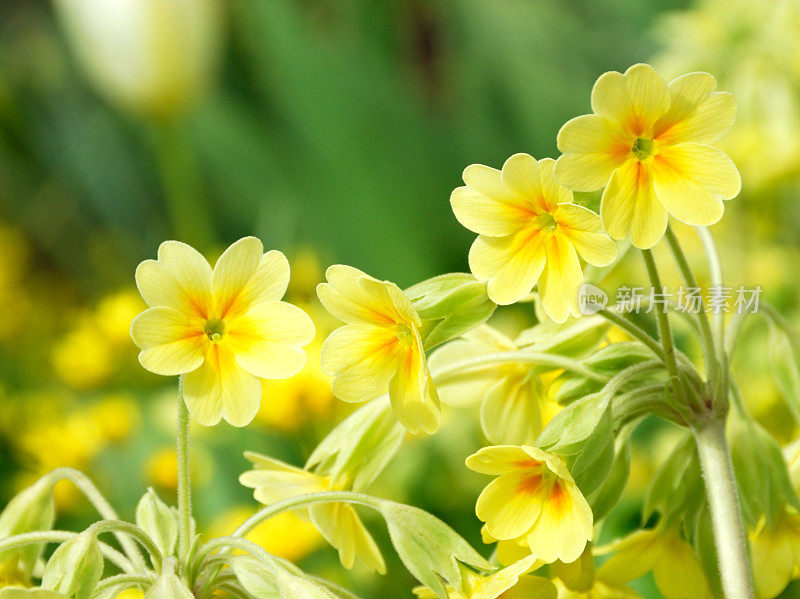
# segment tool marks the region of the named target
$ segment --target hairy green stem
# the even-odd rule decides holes
[[[656,307],[655,312],[656,312],[660,341],[663,349],[665,365],[671,377],[677,378],[678,369],[676,360],[674,342],[668,317],[665,311]],[[642,253],[650,281],[655,294],[663,298],[664,290],[653,255],[650,249],[645,249]]]
[[[630,320],[615,312],[603,308],[596,313],[605,318],[625,331],[633,337],[640,341],[662,360],[665,359],[663,348],[653,337]]]
[[[177,470],[178,474],[177,493],[179,520],[179,555],[184,565],[189,554],[192,541],[192,508],[189,445],[189,426],[190,422],[188,410],[183,397],[183,382],[181,377],[179,385],[177,412]]]
[[[714,419],[701,428],[692,428],[704,477],[718,558],[718,563],[724,595],[728,599],[750,599],[754,598],[745,532],[730,456],[726,439],[724,419]]]
[[[150,536],[138,527],[130,523],[119,520],[102,520],[92,524],[87,530],[91,531],[95,536],[107,532],[119,532],[127,535],[139,542],[142,546],[149,554],[156,573],[160,573],[163,559],[162,553]]]
[[[125,574],[121,574],[104,579],[98,584],[94,591],[94,596],[100,596],[105,589],[116,588],[117,592],[130,588],[145,588],[152,584],[152,579],[145,576]]]
[[[81,471],[67,467],[55,469],[45,476],[54,480],[69,480],[79,489],[102,517],[106,520],[119,520],[118,514],[91,480]],[[127,536],[120,534],[116,534],[117,539],[131,562],[141,569],[145,569],[145,564],[141,554],[135,544]]]
[[[79,534],[72,531],[48,530],[50,531],[40,531],[25,533],[8,537],[0,541],[0,553],[23,547],[30,545],[44,543],[61,543],[70,540]],[[132,572],[135,568],[129,559],[115,549],[104,543],[98,541],[101,551],[106,558],[117,566],[126,573]]]

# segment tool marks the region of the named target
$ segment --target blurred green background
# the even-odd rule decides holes
[[[314,302],[313,290],[328,263],[343,262],[404,286],[445,271],[464,270],[472,236],[452,216],[448,198],[466,164],[477,162],[497,167],[516,151],[555,157],[557,130],[571,117],[588,112],[591,85],[600,73],[650,60],[668,78],[695,69],[709,70],[740,102],[739,122],[723,144],[743,171],[744,193],[728,205],[724,222],[715,227],[734,284],[762,285],[768,298],[791,314],[796,307],[800,214],[800,13],[797,1],[575,0],[375,0],[118,0],[3,0],[0,11],[0,506],[23,485],[54,466],[86,468],[127,518],[147,485],[174,500],[173,382],[142,371],[127,333],[130,319],[143,308],[133,285],[133,269],[166,238],[185,240],[213,258],[232,241],[250,233],[288,254],[294,272],[289,298],[311,311],[323,336],[333,325]],[[196,430],[194,447],[197,514],[202,530],[220,534],[230,531],[256,504],[235,477],[248,466],[241,451],[250,448],[301,465],[320,438],[347,413],[329,394],[327,380],[313,355],[307,369],[292,381],[265,384],[263,412],[250,428]],[[483,442],[473,416],[459,413],[434,438],[410,440],[373,492],[430,509],[481,547],[473,507],[483,479],[465,470],[462,459]],[[387,549],[390,574],[341,573],[335,554],[299,522],[277,522],[259,539],[270,549],[300,561],[309,570],[353,586],[369,597],[407,597],[414,582]],[[747,399],[758,418],[786,443],[795,435],[769,374],[766,336],[754,328],[741,355]],[[636,524],[642,490],[675,431],[661,431],[637,455],[628,500],[620,507],[609,536]],[[76,493],[59,486],[60,527],[79,526],[92,516]],[[380,526],[372,526],[385,549],[387,539]]]

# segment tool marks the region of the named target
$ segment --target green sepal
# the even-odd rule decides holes
[[[151,537],[164,557],[174,553],[178,538],[178,520],[177,510],[168,506],[161,500],[153,489],[149,488],[137,505],[135,516],[136,525]]]
[[[515,342],[518,347],[538,352],[543,352],[576,358],[584,356],[595,348],[604,337],[610,326],[607,320],[599,316],[587,316],[577,319],[573,319],[563,324],[546,321],[538,324],[520,333]]]
[[[55,551],[46,564],[42,580],[42,588],[56,592],[62,593],[75,599],[89,599],[102,576],[104,563],[102,554],[96,536],[91,532],[87,530],[61,544]]]
[[[615,443],[615,449],[614,458],[606,479],[603,484],[592,493],[587,499],[592,510],[596,522],[607,516],[616,505],[624,492],[630,473],[630,439],[628,435],[618,437]]]
[[[412,286],[405,290],[405,294],[410,300],[423,322],[421,333],[424,349],[428,350],[465,333],[489,319],[497,305],[489,299],[486,290],[486,283],[477,281],[473,275],[466,273],[450,273],[437,276]]]
[[[181,579],[173,571],[165,571],[159,576],[154,585],[149,588],[145,594],[143,599],[194,599],[194,595]]]
[[[657,510],[661,515],[663,520],[673,520],[689,513],[696,513],[705,503],[705,494],[699,461],[693,437],[688,431],[677,444],[668,458],[657,471],[647,493],[643,509],[642,522],[646,522]]]
[[[0,540],[14,535],[51,529],[55,520],[55,508],[53,496],[54,482],[48,477],[44,477],[32,485],[21,491],[11,499],[0,515]],[[43,544],[35,544],[0,554],[0,561],[5,561],[17,559],[20,571],[29,579],[44,548]]]

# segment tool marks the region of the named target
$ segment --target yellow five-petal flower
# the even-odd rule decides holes
[[[281,301],[289,280],[289,265],[284,255],[275,249],[264,254],[262,243],[254,237],[246,237],[232,244],[221,256],[213,269],[202,255],[188,245],[175,241],[166,241],[160,245],[157,260],[146,260],[137,267],[136,281],[143,298],[150,307],[135,318],[131,326],[131,336],[140,350],[139,361],[149,371],[163,375],[183,375],[183,395],[191,416],[202,425],[214,425],[222,418],[235,426],[245,426],[253,419],[260,405],[261,389],[259,378],[287,378],[302,369],[307,359],[302,348],[314,338],[314,326],[309,316],[297,307]]]
[[[438,428],[440,417],[440,403],[429,372],[419,330],[422,322],[408,298],[394,283],[378,280],[352,267],[334,264],[326,272],[327,283],[320,284],[317,289],[318,296],[325,307],[331,314],[348,324],[333,331],[323,344],[321,359],[322,369],[334,378],[332,388],[334,395],[343,401],[360,402],[376,398],[388,391],[393,409],[402,425],[413,434],[423,430],[431,434]]]
[[[557,560],[567,563],[575,561],[583,552],[587,542],[593,538],[593,517],[590,507],[578,488],[561,458],[532,446],[505,446],[485,447],[466,459],[466,465],[474,471],[498,477],[483,490],[476,503],[476,514],[485,524],[485,537],[502,541],[515,540],[518,545],[527,549],[542,562],[551,563]]]
[[[528,154],[515,154],[507,160],[500,171],[481,165],[470,165],[462,174],[466,185],[453,190],[451,204],[456,217],[462,225],[479,234],[469,253],[470,268],[477,279],[488,282],[487,290],[490,300],[502,305],[512,304],[527,295],[537,283],[543,306],[548,315],[557,322],[564,322],[569,314],[578,315],[578,290],[582,282],[582,272],[578,255],[591,264],[601,266],[609,264],[617,254],[614,244],[602,231],[599,217],[590,210],[572,203],[572,192],[557,183],[554,177],[554,161],[550,159],[536,160]]]
[[[563,154],[556,163],[555,175],[560,183],[575,191],[593,191],[605,186],[600,209],[603,226],[614,239],[629,237],[634,245],[643,249],[651,247],[662,238],[670,215],[690,225],[710,225],[720,220],[724,209],[722,201],[734,198],[740,192],[741,182],[738,170],[728,156],[711,145],[722,137],[732,125],[736,114],[736,104],[731,94],[716,91],[716,80],[709,73],[697,72],[684,75],[667,84],[650,65],[636,64],[623,74],[613,71],[603,74],[593,86],[591,102],[594,114],[576,117],[565,124],[558,134],[558,147]]]

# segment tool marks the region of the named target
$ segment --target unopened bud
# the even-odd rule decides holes
[[[53,554],[45,567],[42,583],[44,589],[64,594],[75,599],[89,599],[101,578],[103,570],[103,557],[96,536],[87,530],[60,545]]]

